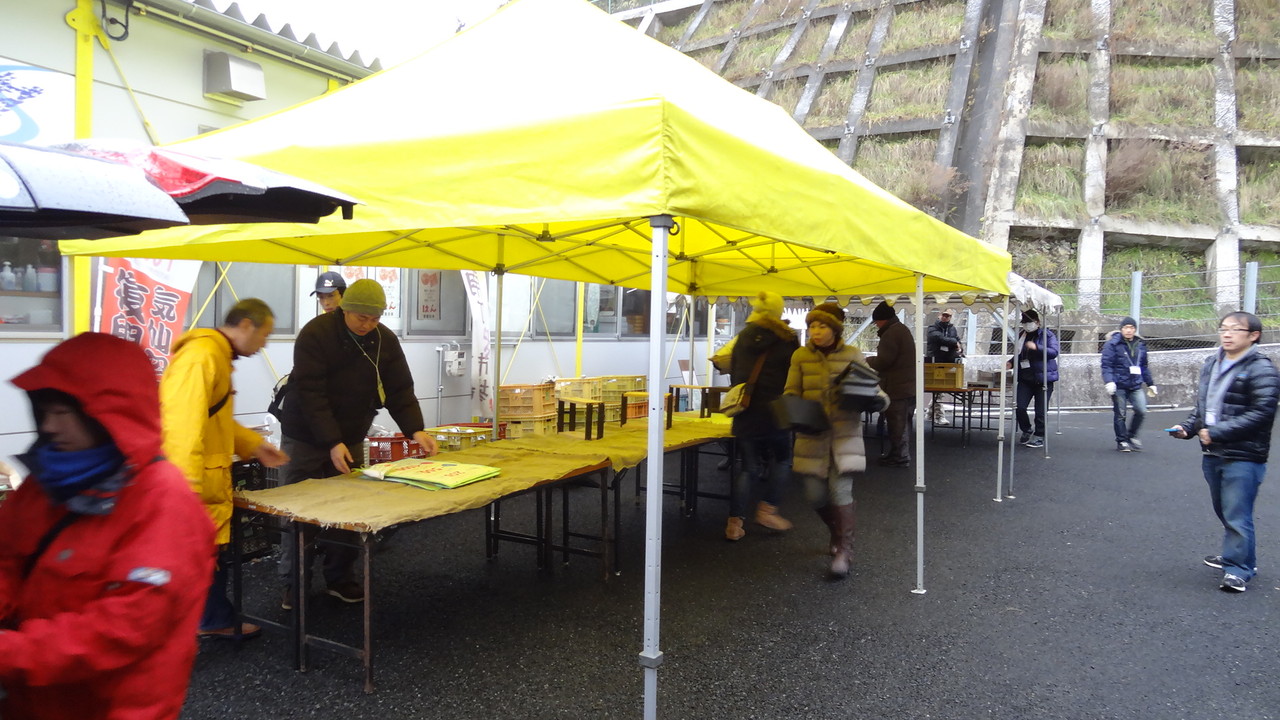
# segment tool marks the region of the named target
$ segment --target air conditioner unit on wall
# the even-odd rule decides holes
[[[204,95],[208,98],[241,106],[245,101],[261,100],[266,98],[264,69],[257,63],[223,52],[206,50],[204,54]]]

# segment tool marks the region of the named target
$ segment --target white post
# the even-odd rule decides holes
[[[645,574],[643,645],[639,660],[644,676],[644,719],[657,720],[657,671],[664,660],[659,648],[661,597],[662,506],[663,496],[662,483],[666,385],[663,370],[663,345],[665,337],[665,322],[667,255],[669,234],[674,225],[673,217],[666,215],[650,217],[652,232],[651,257],[649,364],[647,385],[649,408],[647,445]]]
[[[914,361],[916,400],[916,412],[914,413],[916,449],[916,491],[917,527],[916,539],[917,553],[917,568],[916,587],[911,591],[916,594],[923,594],[927,591],[924,586],[924,507],[925,487],[924,420],[924,375],[923,354],[920,350],[920,344],[924,338],[924,311],[923,274],[916,273],[916,288],[913,300],[915,307],[914,325],[917,348]]]
[[[997,365],[999,376],[999,391],[1000,397],[998,423],[998,447],[997,454],[996,493],[993,501],[1001,502],[1002,479],[1004,452],[1006,439],[1005,426],[1007,390],[1007,379],[1008,375],[1001,366]],[[1000,322],[1001,334],[1001,350],[1007,349],[1009,341],[1008,330],[1009,302],[1007,294],[1003,301],[1003,308]],[[1001,358],[1007,356],[1007,352],[1001,354]]]

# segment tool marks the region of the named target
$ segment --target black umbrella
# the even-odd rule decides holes
[[[154,147],[128,141],[87,140],[59,145],[61,149],[114,161],[141,169],[158,186],[178,202],[193,224],[260,222],[315,222],[341,208],[344,219],[351,219],[355,199],[324,186],[242,161],[199,156],[169,148]]]
[[[86,238],[95,239],[140,233],[146,230],[186,224],[188,217],[169,195],[151,183],[143,172],[132,167],[51,149],[0,142],[0,235],[50,239]]]

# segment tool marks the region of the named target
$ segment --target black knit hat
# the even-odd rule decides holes
[[[1040,322],[1040,318],[1037,311],[1033,309],[1029,309],[1024,311],[1023,310],[1020,322],[1024,323],[1029,322]]]
[[[845,311],[835,303],[823,303],[813,308],[805,317],[806,326],[815,322],[822,322],[831,328],[837,337],[843,334]]]
[[[885,320],[896,317],[896,314],[892,307],[886,301],[882,301],[872,310],[872,320],[875,321]]]
[[[1126,326],[1132,326],[1137,327],[1137,323],[1135,319],[1131,317],[1126,316],[1120,322],[1119,326],[1122,330]]]

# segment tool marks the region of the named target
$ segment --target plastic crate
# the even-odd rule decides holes
[[[556,425],[556,415],[554,412],[543,416],[508,420],[508,437],[515,438],[555,434],[557,432]]]
[[[556,398],[566,397],[593,400],[602,400],[602,378],[596,377],[586,377],[584,378],[561,378],[554,381],[555,389]]]
[[[620,408],[623,392],[644,391],[647,387],[647,376],[601,376],[602,392],[601,398],[608,408]]]
[[[963,365],[959,363],[924,363],[924,381],[926,388],[962,389],[966,388]]]
[[[490,432],[493,424],[489,422],[477,422],[473,423],[450,423],[441,427],[447,427],[478,428],[484,429],[486,433]],[[498,431],[497,439],[505,439],[507,436],[507,422],[503,421],[497,423]]]
[[[368,437],[368,456],[365,462],[372,464],[397,460],[409,457],[426,457],[425,451],[414,439],[401,435],[396,436],[374,437]]]
[[[433,435],[440,451],[456,451],[471,448],[489,441],[490,432],[488,428],[483,429],[479,428],[452,426],[442,426],[434,428],[429,428],[424,431]]]
[[[240,550],[242,559],[247,561],[269,556],[279,541],[279,531],[283,521],[278,518],[269,517],[258,519],[254,522],[235,526],[240,534]],[[237,490],[262,490],[276,487],[280,484],[277,469],[264,467],[260,462],[253,460],[232,463],[232,485]]]
[[[626,418],[631,419],[649,416],[648,392],[629,391],[631,394],[627,397]],[[670,393],[666,393],[665,398],[666,403],[672,402],[672,397]]]
[[[506,420],[514,418],[536,417],[554,413],[556,409],[555,387],[552,382],[533,385],[504,385],[499,387],[498,408],[498,418]]]

